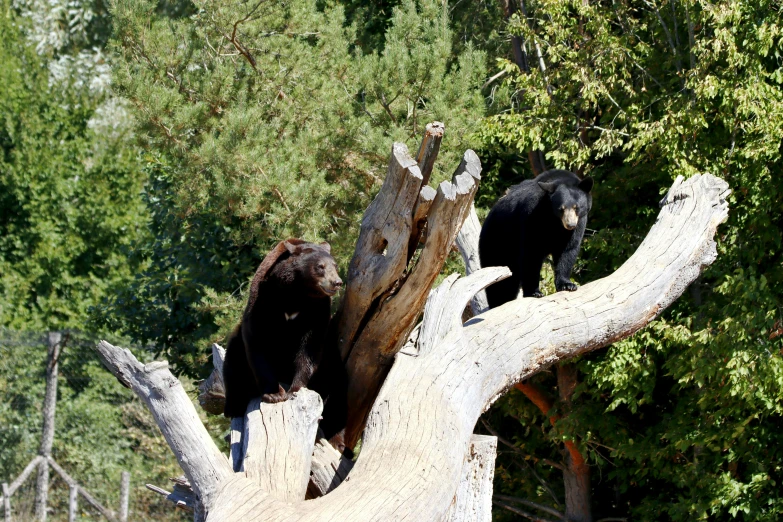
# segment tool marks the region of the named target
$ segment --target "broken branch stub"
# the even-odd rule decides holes
[[[280,499],[293,502],[304,499],[308,484],[312,455],[323,402],[317,392],[302,388],[290,399],[278,404],[268,404],[255,399],[250,402],[245,418],[242,436],[242,464],[239,471],[260,485],[262,489]],[[290,476],[290,480],[283,479]]]
[[[469,212],[456,238],[456,244],[463,258],[466,270],[466,275],[469,275],[481,268],[478,248],[481,226],[473,204],[471,206]],[[480,290],[470,301],[472,315],[475,316],[480,314],[489,309],[485,290]]]

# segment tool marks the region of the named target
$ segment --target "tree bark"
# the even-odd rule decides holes
[[[128,522],[130,489],[130,473],[124,470],[121,475],[120,504],[119,518],[121,522]]]
[[[48,350],[46,374],[46,385],[43,409],[43,424],[39,455],[43,457],[40,464],[37,476],[35,495],[35,516],[38,521],[45,521],[47,517],[49,471],[48,460],[50,456],[54,438],[57,389],[58,363],[61,350],[62,333],[58,332],[48,332]]]
[[[659,218],[635,254],[614,275],[583,285],[576,293],[562,292],[540,299],[517,299],[461,324],[461,312],[475,292],[509,273],[502,267],[485,268],[463,279],[447,278],[429,297],[416,346],[418,352],[398,353],[367,418],[362,450],[346,482],[327,495],[312,501],[289,503],[276,499],[248,477],[233,473],[226,458],[220,455],[196,416],[185,407],[171,408],[188,397],[163,364],[140,365],[130,353],[103,342],[97,347],[107,366],[145,400],[202,501],[207,521],[285,521],[445,520],[453,502],[476,420],[509,386],[557,363],[625,338],[646,325],[672,303],[717,255],[713,239],[717,226],[727,218],[727,183],[708,174],[684,180],[678,177],[664,200]]]
[[[566,517],[569,521],[578,522],[592,522],[590,470],[586,460],[574,441],[565,441],[566,450],[565,457],[566,470],[564,474],[564,481],[566,512]],[[571,412],[573,392],[577,384],[577,369],[575,364],[561,364],[557,369],[558,390],[564,417]]]

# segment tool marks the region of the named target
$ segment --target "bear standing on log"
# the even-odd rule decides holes
[[[330,319],[331,297],[337,293],[342,284],[328,243],[315,244],[296,239],[289,239],[278,244],[264,259],[252,280],[247,304],[241,321],[229,339],[223,369],[226,396],[224,413],[227,418],[244,416],[250,400],[257,397],[268,403],[285,401],[301,388],[307,386],[320,394],[325,401],[324,418],[320,426],[329,439],[345,427],[346,380],[344,367],[336,346],[325,346]],[[287,392],[281,384],[291,384]]]
[[[497,202],[488,215],[482,228],[479,241],[479,254],[482,267],[497,266],[508,266],[513,276],[490,286],[486,290],[489,307],[494,308],[517,298],[521,285],[524,297],[542,297],[539,287],[541,268],[547,255],[552,255],[555,274],[555,286],[557,291],[574,291],[578,288],[570,279],[587,223],[587,217],[592,205],[591,191],[594,181],[589,177],[582,180],[575,174],[567,171],[554,169],[542,173],[536,177],[514,186]]]

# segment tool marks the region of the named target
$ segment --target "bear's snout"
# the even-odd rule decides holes
[[[578,215],[576,212],[576,210],[571,208],[572,209],[565,209],[561,217],[562,223],[564,227],[568,230],[573,230],[577,227],[578,223]]]
[[[323,281],[320,286],[327,295],[332,296],[336,294],[340,289],[343,285],[343,281],[338,276],[334,279],[328,279]]]

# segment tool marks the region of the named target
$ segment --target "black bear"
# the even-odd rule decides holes
[[[251,399],[261,397],[262,401],[271,403],[284,401],[301,388],[307,386],[320,394],[326,403],[321,427],[326,437],[331,438],[345,427],[347,382],[344,368],[335,342],[326,347],[330,315],[331,297],[343,286],[328,243],[315,244],[296,239],[289,239],[278,244],[264,259],[258,268],[250,286],[248,301],[240,323],[229,339],[223,370],[226,398],[224,412],[226,418],[243,416]],[[287,392],[281,384],[290,384]]]
[[[521,285],[524,297],[542,297],[539,286],[541,268],[547,255],[551,254],[554,264],[556,291],[574,291],[578,288],[570,279],[587,223],[587,217],[592,205],[591,191],[593,184],[592,178],[588,177],[582,180],[575,174],[567,171],[552,169],[512,187],[495,205],[488,214],[481,231],[479,243],[479,255],[482,266],[508,266],[512,273],[511,277],[489,286],[486,292],[490,309],[516,299]]]

